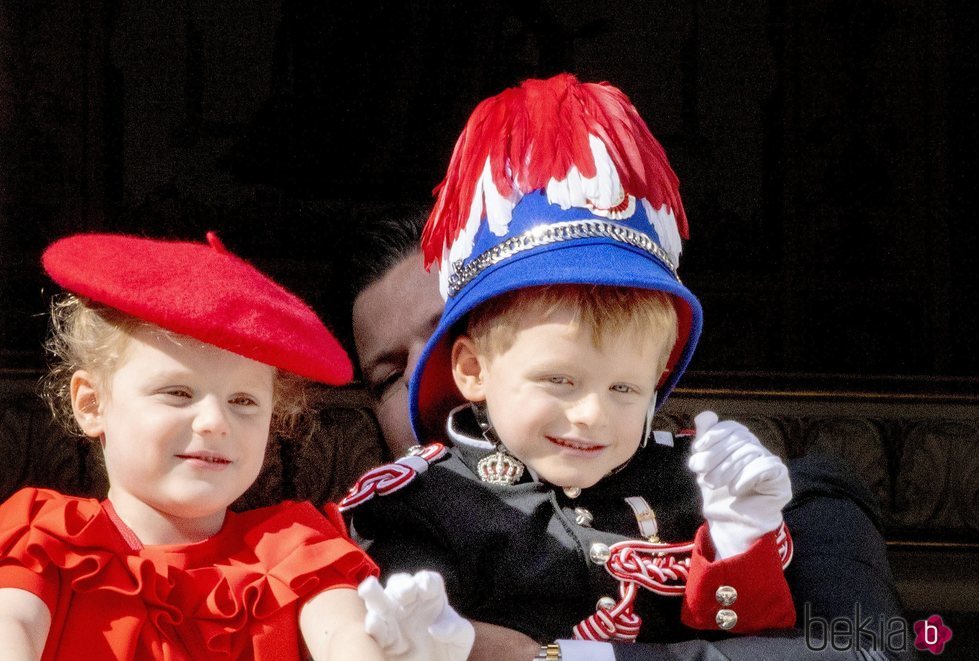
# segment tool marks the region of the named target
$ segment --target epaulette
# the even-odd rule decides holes
[[[433,443],[428,445],[412,447],[407,455],[395,461],[372,469],[359,478],[339,504],[339,512],[345,512],[362,504],[377,495],[383,496],[394,492],[408,485],[419,475],[427,471],[429,465],[443,459],[447,454],[447,449],[442,443]]]

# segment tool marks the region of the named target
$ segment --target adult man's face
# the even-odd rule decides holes
[[[415,251],[386,272],[383,277],[364,289],[354,301],[352,316],[354,339],[362,373],[374,399],[374,407],[386,444],[394,457],[402,456],[407,448],[416,443],[410,425],[408,409],[408,382],[426,342],[435,328],[443,308],[443,302],[438,292],[437,272],[425,272],[421,251]]]

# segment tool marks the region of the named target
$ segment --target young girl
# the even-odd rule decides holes
[[[25,487],[0,506],[0,636],[8,659],[297,659],[305,648],[314,659],[384,659],[381,649],[364,631],[364,608],[355,588],[377,568],[349,539],[334,507],[322,514],[309,504],[291,502],[238,514],[227,509],[256,480],[262,465],[271,427],[284,424],[297,413],[302,376],[334,385],[350,381],[352,368],[342,349],[310,308],[241,259],[229,253],[209,234],[210,245],[95,234],[69,237],[50,246],[42,259],[49,275],[71,293],[53,306],[51,346],[57,361],[50,380],[81,432],[101,444],[110,486],[106,501],[66,496],[50,490]]]

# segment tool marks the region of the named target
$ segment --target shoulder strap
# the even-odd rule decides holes
[[[375,495],[384,496],[394,492],[408,485],[419,475],[427,471],[429,465],[443,459],[447,454],[447,449],[442,443],[434,443],[424,446],[415,446],[409,450],[409,454],[395,461],[372,469],[359,478],[339,504],[339,512],[346,512],[372,499]]]

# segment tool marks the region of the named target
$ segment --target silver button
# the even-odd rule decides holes
[[[730,630],[737,624],[738,618],[737,614],[735,611],[728,609],[720,609],[717,614],[715,620],[719,627],[724,630]]]
[[[575,524],[586,527],[590,527],[594,518],[591,512],[585,508],[581,507],[577,507],[574,511],[575,517]]]
[[[580,496],[581,492],[581,488],[575,487],[567,487],[563,489],[564,494],[569,498],[574,499]]]
[[[589,549],[589,556],[592,562],[596,564],[605,564],[609,559],[611,554],[608,545],[600,542],[593,542]]]
[[[723,585],[716,590],[715,596],[718,603],[725,607],[731,606],[736,601],[738,596],[737,591],[734,587]]]
[[[596,606],[596,610],[603,610],[608,611],[615,607],[616,603],[617,603],[615,599],[609,596],[602,596],[597,602]]]

